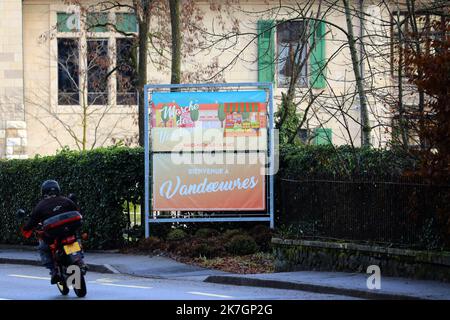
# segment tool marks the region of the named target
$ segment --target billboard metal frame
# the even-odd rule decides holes
[[[153,152],[150,145],[150,110],[149,91],[156,91],[159,89],[199,89],[203,88],[220,89],[224,89],[228,88],[233,89],[246,88],[263,89],[268,91],[268,109],[266,109],[269,117],[268,126],[268,146],[267,151],[270,165],[274,165],[275,161],[274,122],[273,95],[273,84],[270,82],[257,82],[253,83],[223,83],[201,84],[148,84],[144,86],[144,103],[145,125],[144,130],[145,140],[144,138],[145,180],[145,237],[150,237],[150,223],[175,223],[198,222],[240,222],[257,221],[261,222],[265,221],[270,223],[270,227],[274,229],[274,181],[273,172],[269,172],[268,186],[266,194],[266,201],[267,213],[263,215],[242,217],[243,216],[227,217],[218,217],[214,216],[208,217],[182,218],[154,218],[150,219],[150,213],[152,210],[152,181],[150,181],[150,156]]]

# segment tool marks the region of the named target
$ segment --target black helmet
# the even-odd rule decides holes
[[[41,189],[41,194],[44,198],[44,196],[49,196],[53,195],[57,196],[60,194],[61,190],[59,185],[57,181],[53,180],[47,180],[42,184]]]

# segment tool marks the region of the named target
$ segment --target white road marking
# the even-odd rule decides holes
[[[105,281],[115,281],[111,279],[100,279],[96,281],[89,281],[89,283],[92,283],[100,285],[120,287],[138,289],[151,289],[152,287],[141,286],[133,285],[124,285],[111,283]],[[24,275],[14,274],[7,275],[11,277],[39,280],[44,280],[48,281],[52,278],[48,277],[41,277]]]
[[[111,283],[107,283],[97,282],[94,281],[89,283],[93,283],[105,286],[109,286],[122,287],[127,288],[144,289],[151,289],[152,287],[139,286],[133,285],[124,285]]]
[[[98,280],[92,282],[96,282],[107,283],[112,283],[117,281],[118,280],[114,280],[109,278],[99,278],[101,279],[96,279]]]
[[[24,278],[28,279],[45,280],[51,280],[51,278],[49,277],[43,277],[29,276],[25,275],[9,274],[11,275],[7,275],[11,277]]]
[[[197,292],[187,292],[187,293],[195,295],[209,296],[213,297],[228,298],[233,298],[232,296],[222,295],[209,293]]]

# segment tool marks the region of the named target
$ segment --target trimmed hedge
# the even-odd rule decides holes
[[[102,249],[117,248],[124,244],[123,230],[126,226],[126,217],[123,213],[123,204],[126,199],[138,204],[144,189],[144,157],[142,148],[112,147],[96,149],[92,151],[80,152],[64,150],[55,156],[40,157],[24,160],[0,160],[0,243],[31,243],[23,240],[18,230],[19,226],[14,214],[19,207],[30,211],[39,201],[41,183],[47,179],[59,180],[64,194],[76,193],[85,220],[84,228],[90,235],[86,244],[88,248]],[[349,175],[367,173],[385,175],[399,175],[405,170],[414,170],[414,160],[393,151],[372,149],[353,149],[347,146],[283,146],[280,151],[280,170],[277,177],[297,179],[303,176],[322,174]],[[212,227],[218,229],[239,228],[250,229],[254,224],[243,223],[203,224],[186,224],[189,230]],[[157,235],[160,228],[165,236],[170,229],[170,224],[160,226],[152,226],[152,235]]]
[[[417,160],[406,154],[395,150],[364,148],[352,148],[346,145],[340,146],[327,145],[305,146],[286,145],[280,148],[280,168],[278,176],[284,178],[297,179],[303,177],[322,175],[328,176],[333,175],[340,176],[369,175],[381,177],[398,176],[402,175],[406,171],[415,171],[418,164]]]
[[[338,239],[353,241],[387,244],[398,247],[434,250],[448,249],[450,245],[450,226],[449,211],[450,182],[448,177],[430,178],[421,174],[419,159],[413,154],[406,154],[397,149],[385,150],[364,148],[354,149],[348,146],[315,146],[303,147],[289,146],[281,149],[280,170],[276,182],[275,214],[277,230],[289,237],[309,239]]]
[[[78,152],[65,150],[54,156],[40,157],[24,160],[0,160],[0,243],[31,243],[22,239],[19,230],[19,225],[15,218],[16,209],[23,208],[30,212],[40,199],[40,187],[43,181],[49,179],[55,179],[60,183],[63,194],[75,193],[84,218],[84,231],[89,232],[89,239],[86,243],[87,248],[103,249],[116,248],[124,244],[123,230],[126,226],[126,217],[123,212],[123,203],[126,199],[138,202],[143,193],[144,159],[142,148],[110,147],[112,148],[100,148],[92,151]]]

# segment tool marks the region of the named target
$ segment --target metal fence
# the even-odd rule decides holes
[[[365,176],[346,178],[325,176],[320,177],[308,177],[297,180],[278,178],[276,203],[278,220],[277,225],[301,238],[334,239],[388,244],[401,247],[430,249],[449,248],[449,234],[448,225],[449,214],[450,187],[449,183],[439,184],[430,183],[420,178],[399,177],[387,179],[383,177]]]
[[[140,239],[143,235],[143,229],[141,225],[141,207],[138,203],[140,202],[137,200],[125,200],[123,206],[123,211],[125,216],[126,222],[126,226],[123,231],[124,237],[128,242],[134,242]]]

